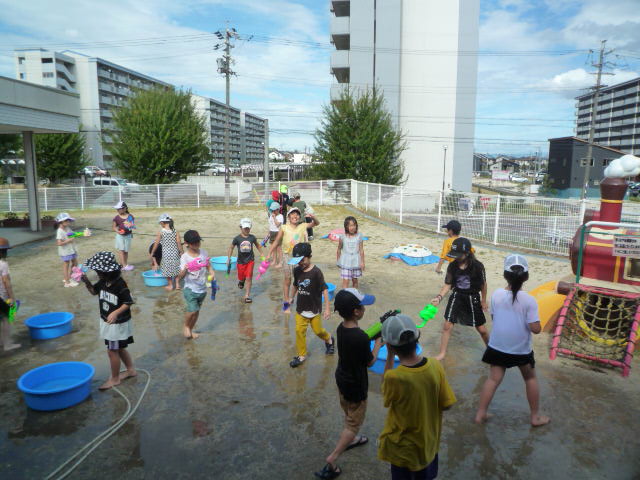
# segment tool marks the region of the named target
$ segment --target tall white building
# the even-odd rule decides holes
[[[348,86],[355,94],[360,89],[373,88],[384,93],[386,105],[395,123],[406,136],[408,147],[401,157],[407,177],[407,187],[434,190],[447,189],[470,191],[473,159],[474,122],[476,106],[477,58],[479,27],[479,0],[331,0],[331,40],[337,49],[331,54],[331,71],[337,82],[331,88],[331,101],[337,100],[342,90]]]

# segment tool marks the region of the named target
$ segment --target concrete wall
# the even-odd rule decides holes
[[[103,158],[104,154],[101,135],[100,108],[97,71],[97,63],[94,59],[78,56],[76,60],[77,89],[80,96],[80,114],[81,128],[86,138],[86,143],[85,152],[91,165],[104,166]]]

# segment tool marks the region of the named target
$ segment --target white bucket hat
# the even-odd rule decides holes
[[[74,221],[76,220],[70,216],[67,212],[62,212],[56,216],[56,220],[59,224],[60,223],[67,220]]]

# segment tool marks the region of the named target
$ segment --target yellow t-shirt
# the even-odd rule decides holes
[[[449,262],[453,261],[454,259],[447,256],[451,249],[452,244],[455,239],[459,238],[459,236],[455,236],[451,237],[448,237],[444,240],[442,250],[440,255],[440,259],[441,258]],[[475,250],[472,246],[471,251],[471,253],[475,253]]]
[[[290,254],[293,248],[296,244],[301,242],[305,242],[307,238],[307,224],[303,222],[292,228],[290,224],[285,224],[280,227],[283,232],[282,243],[282,248],[284,253]]]
[[[456,398],[447,380],[442,366],[438,360],[430,357],[425,365],[415,368],[406,367],[401,365],[394,369],[386,372],[383,379],[382,388],[384,406],[389,409],[382,432],[379,437],[378,458],[399,467],[407,468],[412,471],[420,471],[432,462],[439,449],[442,418],[442,410],[456,403]]]

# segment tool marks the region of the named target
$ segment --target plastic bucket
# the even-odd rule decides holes
[[[146,286],[153,287],[160,287],[168,285],[168,281],[166,277],[163,277],[160,271],[149,270],[142,273],[143,279]]]
[[[70,333],[72,329],[72,322],[74,314],[67,312],[51,312],[30,317],[25,322],[29,330],[32,339],[41,340],[56,338]]]
[[[384,344],[380,349],[374,365],[368,368],[374,373],[383,374],[386,361],[387,357],[387,348]],[[400,362],[397,356],[395,356],[394,363],[394,368],[398,366]],[[417,354],[421,354],[422,348],[418,342],[416,350]],[[376,342],[372,341],[370,343],[370,348],[373,349],[374,343]]]
[[[95,370],[92,365],[82,362],[58,362],[38,367],[25,373],[18,379],[17,386],[23,392],[25,401],[29,407],[35,410],[49,411],[63,409],[78,404],[87,398],[91,392],[91,383]]]
[[[210,258],[210,263],[213,269],[217,271],[227,271],[227,256],[219,256]],[[231,270],[235,270],[237,261],[237,257],[232,256],[230,259],[230,264]]]
[[[327,286],[328,294],[330,302],[331,301],[333,301],[335,295],[336,285],[328,282],[325,282]],[[322,302],[324,302],[324,294],[322,297]]]

